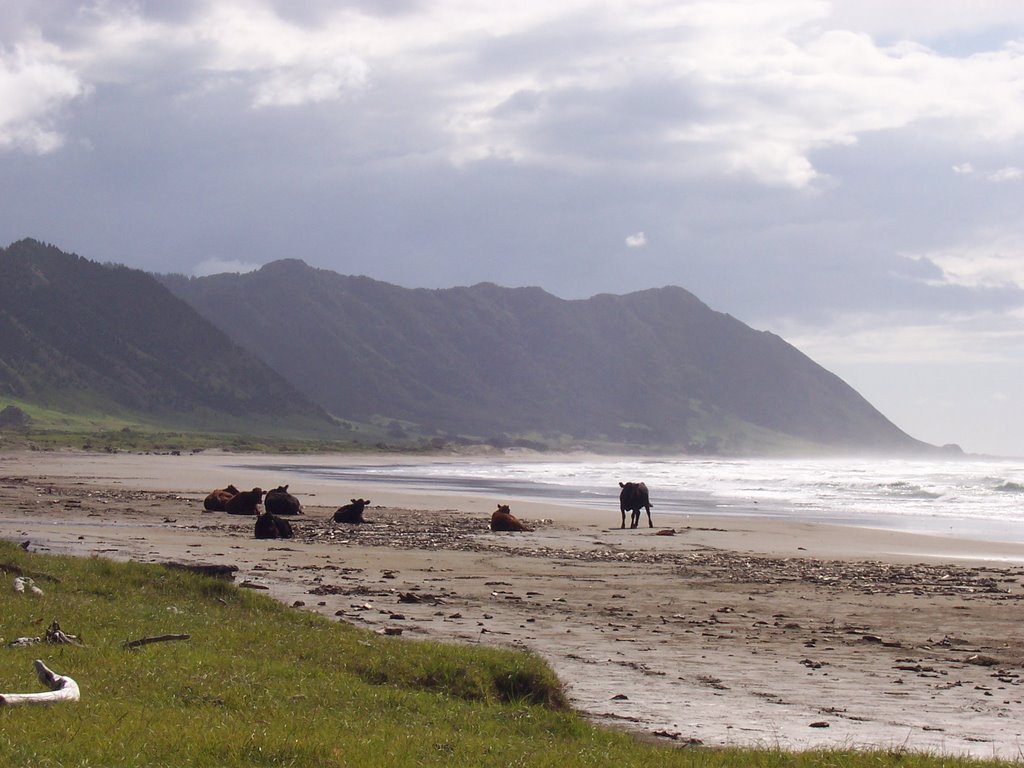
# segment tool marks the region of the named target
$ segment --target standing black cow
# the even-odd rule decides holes
[[[631,512],[631,528],[637,528],[639,524],[641,509],[646,509],[649,525],[653,529],[651,516],[649,496],[647,486],[642,482],[628,482],[624,483],[620,482],[620,510],[622,514],[622,523],[621,528],[625,529],[625,518],[627,509]]]

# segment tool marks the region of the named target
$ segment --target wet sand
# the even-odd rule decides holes
[[[1024,546],[766,519],[657,515],[654,529],[620,530],[618,509],[567,507],[503,498],[535,531],[515,534],[489,532],[487,522],[499,499],[375,486],[351,487],[291,477],[269,468],[295,458],[204,453],[184,456],[24,452],[0,455],[0,538],[29,543],[29,550],[158,562],[181,561],[237,565],[236,581],[304,609],[402,637],[531,648],[548,660],[564,682],[575,706],[593,720],[677,744],[884,748],[1019,759],[1024,741],[1024,640]],[[252,519],[202,511],[205,493],[232,482],[241,489],[290,483],[306,512],[293,520],[295,540],[255,541]],[[363,527],[332,523],[331,513],[354,496],[372,499]]]

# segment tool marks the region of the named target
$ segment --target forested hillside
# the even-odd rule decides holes
[[[324,411],[299,393],[282,377],[203,318],[148,273],[119,266],[102,265],[33,240],[22,240],[0,250],[0,395],[71,410],[148,415],[156,419],[209,428],[244,426],[247,420],[258,419],[261,427],[293,425],[296,429],[333,429],[333,423]]]

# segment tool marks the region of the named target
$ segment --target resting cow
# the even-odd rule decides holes
[[[293,538],[294,534],[292,527],[289,521],[268,511],[257,517],[255,524],[255,538],[260,539],[288,539]]]
[[[637,528],[639,524],[641,509],[646,509],[649,527],[653,527],[651,516],[649,497],[647,486],[642,482],[637,483],[633,482],[620,483],[620,509],[622,516],[622,523],[621,528],[625,529],[625,516],[627,510],[631,512],[631,528]]]
[[[302,514],[302,508],[298,499],[293,495],[288,492],[288,485],[284,485],[267,492],[264,501],[264,507],[267,512],[279,515],[298,515]]]
[[[228,514],[257,516],[260,512],[259,509],[263,495],[263,490],[257,487],[249,491],[241,491],[225,503],[225,510]]]
[[[204,510],[209,511],[224,511],[226,502],[235,496],[240,492],[232,483],[225,488],[213,490],[204,500]]]
[[[532,530],[512,514],[508,505],[499,505],[496,511],[492,514],[490,522],[490,530],[495,531],[520,532]]]
[[[345,505],[341,507],[334,513],[333,518],[334,522],[339,523],[361,524],[365,522],[363,518],[363,514],[365,507],[371,503],[370,500],[360,499],[352,499],[350,504]]]

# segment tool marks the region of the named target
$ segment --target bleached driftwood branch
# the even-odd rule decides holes
[[[38,677],[42,683],[52,690],[44,692],[20,694],[16,693],[8,694],[0,694],[0,706],[13,706],[25,704],[46,704],[65,701],[78,701],[80,697],[80,690],[78,684],[70,677],[57,674],[48,668],[42,661],[37,659],[34,663]]]
[[[65,633],[60,627],[58,622],[54,620],[46,632],[45,639],[47,643],[62,644],[69,644],[81,647],[84,646],[79,637]]]
[[[190,634],[167,634],[163,635],[143,637],[138,639],[125,642],[124,647],[131,649],[154,643],[169,641],[186,640],[190,639]]]
[[[20,594],[24,594],[27,587],[33,596],[41,596],[45,593],[37,586],[32,578],[23,576],[14,578],[13,587],[14,592]]]

